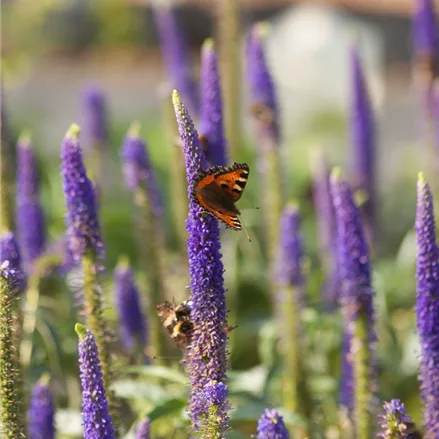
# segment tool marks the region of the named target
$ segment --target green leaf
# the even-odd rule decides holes
[[[126,399],[140,399],[147,400],[155,404],[159,404],[169,400],[173,396],[168,389],[165,389],[155,384],[142,382],[133,380],[119,380],[111,386],[117,396]]]
[[[162,366],[132,366],[127,369],[128,373],[135,373],[141,376],[152,378],[164,379],[165,380],[184,385],[186,386],[188,382],[186,375],[180,372],[170,368]]]
[[[187,406],[187,399],[183,399],[173,398],[158,406],[148,413],[147,417],[148,416],[151,422],[160,418],[175,415]]]

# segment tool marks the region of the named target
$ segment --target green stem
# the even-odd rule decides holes
[[[103,316],[103,308],[102,293],[97,289],[98,279],[98,270],[96,262],[96,257],[93,251],[88,248],[82,258],[84,305],[86,320],[86,325],[94,334],[99,353],[100,360],[102,368],[103,380],[111,413],[114,421],[117,425],[117,406],[114,394],[110,389],[113,379],[113,371],[111,365],[111,358],[109,349],[108,330],[108,325],[106,320]]]
[[[355,328],[351,343],[351,353],[353,360],[354,377],[355,389],[354,388],[355,407],[354,412],[356,436],[357,439],[370,439],[372,436],[372,427],[371,404],[372,398],[370,382],[371,368],[370,361],[369,320],[367,315],[363,310],[359,315],[355,323]]]
[[[138,212],[139,246],[141,265],[141,271],[146,274],[146,291],[148,291],[147,302],[147,311],[153,356],[157,357],[158,364],[164,363],[165,347],[164,330],[156,312],[155,304],[165,299],[165,288],[163,272],[164,262],[164,257],[163,253],[164,245],[164,235],[160,220],[154,214],[151,201],[148,192],[145,188],[139,188],[135,196],[135,202]]]
[[[303,362],[303,355],[301,343],[301,338],[300,311],[297,304],[297,298],[300,295],[297,287],[289,286],[283,291],[282,310],[283,315],[282,321],[284,326],[283,343],[284,364],[283,369],[283,402],[286,409],[292,412],[299,412],[309,423],[311,416],[312,404],[306,378],[306,371]],[[294,437],[301,438],[307,437],[306,430],[302,425],[295,428]]]
[[[0,314],[0,383],[2,436],[6,439],[17,439],[25,437],[25,432],[24,419],[22,415],[22,407],[23,403],[22,398],[21,379],[19,359],[17,352],[19,347],[17,344],[18,339],[14,333],[14,322],[17,318],[17,305],[13,302],[17,300],[17,288],[11,285],[9,281],[2,274],[1,279]]]
[[[222,82],[223,106],[224,119],[226,136],[228,143],[229,152],[232,160],[236,160],[238,156],[238,148],[242,145],[241,132],[241,77],[239,44],[240,36],[240,22],[239,5],[238,0],[220,0],[218,3],[218,12],[217,35],[219,46],[219,50],[220,70]]]

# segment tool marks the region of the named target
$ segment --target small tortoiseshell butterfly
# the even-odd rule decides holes
[[[163,325],[166,328],[174,342],[183,350],[190,343],[190,339],[193,331],[193,324],[190,318],[190,314],[192,302],[187,300],[178,305],[171,304],[170,302],[164,301],[157,303],[156,308],[157,314]]]
[[[222,221],[229,227],[236,230],[242,230],[241,222],[238,217],[240,213],[235,204],[240,198],[245,188],[249,174],[249,168],[247,164],[243,163],[235,163],[229,167],[216,166],[201,172],[197,178],[192,191],[193,200],[204,208],[208,212]]]

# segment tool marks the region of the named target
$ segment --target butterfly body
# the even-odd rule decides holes
[[[192,191],[192,196],[193,200],[211,214],[215,216],[222,221],[229,227],[236,230],[241,230],[241,224],[238,215],[241,213],[235,204],[240,198],[245,188],[249,174],[249,168],[247,164],[243,163],[235,163],[229,167],[217,166],[202,172],[197,178]]]

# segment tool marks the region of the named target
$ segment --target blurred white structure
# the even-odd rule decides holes
[[[301,5],[292,7],[274,21],[267,43],[268,60],[276,82],[286,137],[300,129],[301,123],[313,113],[330,109],[346,111],[349,104],[350,81],[349,49],[354,40],[358,42],[373,104],[377,110],[382,106],[384,95],[383,58],[382,40],[379,30],[354,19],[332,7],[313,5]]]

